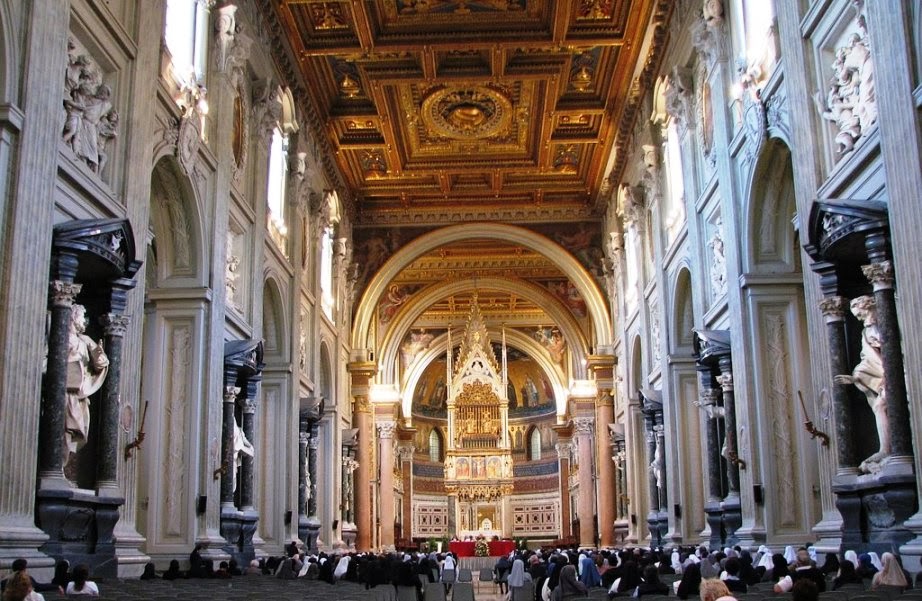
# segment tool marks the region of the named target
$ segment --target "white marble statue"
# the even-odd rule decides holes
[[[234,463],[231,469],[232,479],[232,487],[235,492],[237,488],[237,480],[236,478],[237,470],[242,464],[242,453],[252,458],[255,456],[255,448],[246,436],[236,419],[234,421],[234,434],[233,443]]]
[[[833,378],[835,382],[841,384],[853,384],[865,395],[875,417],[880,446],[879,450],[864,460],[859,467],[860,471],[867,473],[877,471],[881,462],[890,455],[890,431],[886,405],[886,398],[884,385],[885,377],[881,348],[881,338],[877,323],[876,304],[872,296],[867,295],[853,299],[850,305],[852,313],[864,324],[861,339],[860,359],[850,375],[838,375]]]
[[[100,389],[107,375],[109,362],[101,344],[94,341],[84,333],[86,328],[86,311],[84,306],[75,303],[72,308],[72,316],[69,331],[69,342],[66,379],[66,400],[65,437],[68,451],[73,454],[86,443],[89,429],[90,417],[90,402],[89,397]]]
[[[73,151],[78,158],[83,160],[94,173],[100,173],[108,160],[108,154],[105,149],[106,143],[118,135],[118,114],[113,105],[111,88],[103,83],[100,72],[87,55],[81,53],[75,42],[71,39],[68,43],[68,64],[65,70],[65,94],[63,101],[65,116],[62,139]]]

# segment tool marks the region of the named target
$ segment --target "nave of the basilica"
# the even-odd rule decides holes
[[[291,542],[326,552],[403,549],[479,537],[531,546],[814,545],[819,552],[893,551],[914,571],[922,552],[922,410],[922,283],[915,241],[922,223],[922,10],[916,1],[888,0],[0,0],[0,344],[7,362],[0,370],[0,568],[23,556],[39,576],[59,559],[88,564],[97,575],[135,577],[150,560],[160,568],[196,547],[213,562],[277,555]]]

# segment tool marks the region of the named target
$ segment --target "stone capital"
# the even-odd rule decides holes
[[[100,322],[104,327],[104,331],[107,336],[122,337],[126,334],[128,325],[131,319],[128,316],[110,313],[100,316]]]
[[[237,396],[240,392],[240,387],[230,386],[225,386],[223,394],[223,399],[225,403],[236,403]]]
[[[413,446],[402,445],[397,446],[397,454],[401,461],[412,461],[414,450]]]
[[[558,455],[558,458],[562,460],[564,459],[569,460],[570,458],[571,445],[568,443],[555,443],[555,449]]]
[[[575,417],[572,421],[577,435],[588,435],[594,433],[594,429],[595,419],[591,417]]]
[[[888,290],[893,288],[895,280],[893,265],[891,261],[887,260],[885,261],[877,262],[862,266],[862,271],[865,276],[872,285],[875,292],[881,290]]]
[[[831,296],[822,299],[817,303],[825,319],[826,323],[842,322],[845,318],[846,311],[848,307],[848,303],[847,299],[841,296]]]
[[[251,399],[247,398],[240,403],[241,408],[244,414],[255,414],[257,406],[257,402],[255,399]]]
[[[56,306],[68,307],[72,306],[76,297],[80,292],[82,288],[81,284],[74,283],[57,280],[51,280],[49,290],[51,305]]]
[[[393,421],[382,421],[375,424],[378,436],[381,439],[393,439],[396,429],[397,424]]]
[[[307,432],[299,432],[299,443],[304,444],[308,444],[311,438],[310,434]]]
[[[732,373],[724,373],[716,377],[717,382],[720,385],[724,392],[733,392],[733,377]]]

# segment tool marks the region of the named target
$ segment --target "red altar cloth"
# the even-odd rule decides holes
[[[471,557],[475,556],[475,541],[451,541],[449,544],[449,550],[458,557]],[[515,550],[515,542],[511,540],[500,540],[496,541],[489,541],[489,555],[492,557],[497,557],[501,555],[507,555]]]

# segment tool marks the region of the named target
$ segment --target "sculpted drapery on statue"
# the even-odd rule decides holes
[[[862,323],[860,360],[850,375],[844,374],[835,376],[835,382],[842,384],[853,384],[865,395],[875,417],[879,441],[879,450],[860,463],[859,470],[863,472],[870,472],[874,466],[890,455],[890,427],[887,412],[887,404],[884,386],[884,369],[881,351],[881,337],[877,326],[876,305],[873,296],[860,296],[850,302],[851,311]]]
[[[86,329],[86,308],[76,303],[72,308],[72,315],[70,324],[66,382],[67,398],[65,426],[65,438],[69,453],[74,453],[86,443],[90,424],[90,396],[100,389],[108,372],[109,361],[104,351],[101,340],[98,344],[84,333]]]

